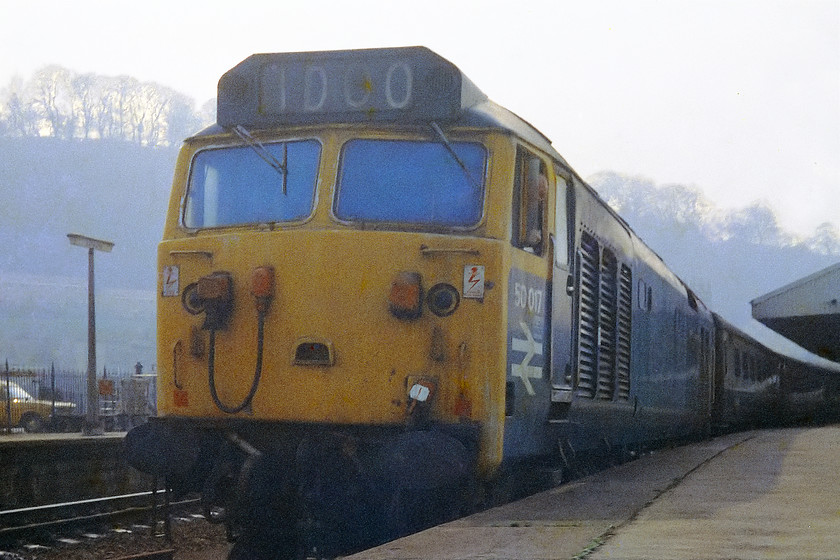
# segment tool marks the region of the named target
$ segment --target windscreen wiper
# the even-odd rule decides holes
[[[481,186],[473,177],[465,163],[456,152],[454,148],[449,141],[442,130],[436,122],[432,121],[430,125],[433,130],[440,141],[445,147],[454,160],[463,171],[470,184],[478,191],[481,187]]]
[[[253,150],[256,154],[281,175],[282,179],[282,194],[287,195],[287,147],[285,141],[283,144],[283,162],[278,161],[261,143],[252,136],[250,132],[241,125],[236,125],[230,129]]]

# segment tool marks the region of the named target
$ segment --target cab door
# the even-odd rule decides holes
[[[574,192],[570,180],[562,170],[556,170],[556,178],[555,219],[553,241],[553,266],[551,293],[551,400],[550,418],[556,420],[563,419],[571,403],[573,390],[573,378],[572,353],[574,333],[573,325],[574,287],[573,265],[575,220]]]
[[[511,237],[512,247],[508,280],[507,331],[507,372],[506,377],[504,455],[511,459],[545,455],[554,448],[546,433],[551,387],[550,374],[550,297],[553,256],[551,246],[549,205],[553,178],[550,161],[543,154],[521,145],[516,148],[512,204]]]

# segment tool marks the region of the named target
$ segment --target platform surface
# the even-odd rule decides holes
[[[516,559],[531,560],[582,558],[593,559],[840,559],[840,426],[740,432],[680,448],[660,451],[637,460],[530,497],[523,500],[448,523],[349,557],[355,560],[410,559]]]
[[[78,432],[66,433],[25,433],[21,431],[11,433],[0,432],[0,447],[7,447],[41,445],[47,443],[53,444],[58,443],[85,441],[99,441],[111,442],[117,439],[121,440],[125,438],[126,432],[106,432],[103,434],[90,436]]]

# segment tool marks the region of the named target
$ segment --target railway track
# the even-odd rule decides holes
[[[170,503],[166,492],[147,492],[136,493],[0,511],[0,547],[17,544],[24,540],[33,541],[48,539],[64,542],[74,540],[60,535],[95,535],[103,527],[135,526],[139,523],[147,523],[140,526],[152,532],[161,527],[168,542],[171,537],[169,519],[172,511],[182,511],[196,505],[199,499],[188,499]],[[150,556],[136,556],[136,558],[171,558],[165,550]]]
[[[118,560],[172,560],[174,557],[175,549],[166,549],[165,550],[143,553],[129,556],[125,556],[115,559]]]
[[[30,531],[41,528],[53,528],[83,524],[90,522],[105,521],[154,514],[158,510],[162,511],[167,506],[165,497],[163,502],[158,502],[157,498],[165,496],[165,492],[147,492],[111,496],[0,511],[0,540],[5,540],[24,531]],[[189,500],[170,504],[172,507],[197,502],[197,500]]]

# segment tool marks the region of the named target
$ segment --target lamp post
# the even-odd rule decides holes
[[[88,270],[88,356],[87,379],[87,409],[85,426],[83,433],[87,435],[101,435],[104,431],[99,421],[99,405],[96,378],[96,350],[94,280],[94,251],[111,252],[114,243],[71,233],[67,234],[70,244],[87,248],[89,265]]]

